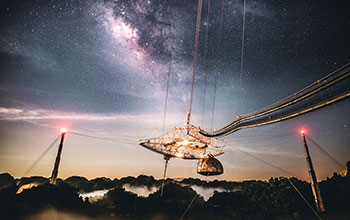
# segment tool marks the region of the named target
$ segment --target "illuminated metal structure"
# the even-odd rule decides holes
[[[311,181],[311,185],[312,191],[314,198],[317,210],[319,211],[317,212],[324,212],[325,210],[325,209],[321,195],[321,194],[317,180],[316,174],[314,170],[311,158],[306,140],[305,135],[305,131],[303,130],[300,132],[301,134],[304,146],[306,159],[308,168],[309,174]]]
[[[54,167],[50,180],[50,184],[55,185],[57,180],[59,164],[60,164],[61,155],[63,146],[64,139],[67,132],[68,131],[64,128],[62,128],[61,131],[61,138],[59,146],[58,151],[55,162]]]
[[[211,138],[203,136],[199,132],[200,128],[189,124],[189,120],[187,120],[187,124],[183,126],[176,127],[172,130],[160,136],[149,139],[140,139],[138,144],[148,149],[158,153],[163,154],[167,162],[170,158],[193,159],[198,159],[198,164],[197,173],[204,175],[218,175],[223,173],[223,168],[220,162],[216,159],[214,157],[221,155],[224,153],[217,144],[216,138]],[[187,111],[187,119],[189,119],[189,114]]]
[[[208,132],[201,129],[199,133],[207,137],[216,137],[228,135],[241,129],[266,125],[295,117],[326,106],[336,102],[350,97],[350,62],[342,67],[301,90],[281,100],[254,112],[244,115],[239,116],[238,118],[226,126],[217,130]]]
[[[198,0],[198,4],[195,35],[194,50],[192,73],[192,78],[189,107],[187,111],[187,122],[185,126],[175,127],[172,131],[165,133],[161,136],[150,139],[140,139],[138,144],[150,150],[163,154],[166,162],[165,165],[163,181],[161,195],[162,195],[167,166],[168,162],[170,158],[193,159],[198,159],[197,173],[204,175],[218,175],[223,173],[223,168],[221,164],[215,157],[223,154],[223,151],[218,149],[219,148],[216,143],[216,138],[210,137],[206,137],[199,133],[200,128],[192,125],[190,121],[193,99],[195,75],[197,58],[201,15],[202,9],[202,0]],[[163,125],[163,131],[164,133],[164,128],[167,105],[171,67],[171,62],[170,60],[169,69],[165,103],[165,107]],[[173,17],[176,18],[176,10]],[[208,9],[207,21],[209,15],[209,11]],[[171,61],[172,59],[172,51],[171,53]]]

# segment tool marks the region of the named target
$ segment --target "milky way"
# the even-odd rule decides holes
[[[167,124],[167,129],[185,122],[184,116],[189,100],[197,7],[197,1],[192,0],[162,1],[151,0],[81,1],[7,1],[0,2],[0,116],[1,130],[0,154],[5,158],[16,157],[21,165],[11,170],[20,176],[19,169],[24,169],[35,156],[34,152],[27,161],[16,156],[18,151],[23,151],[22,145],[33,139],[33,131],[44,131],[47,143],[55,134],[57,126],[65,125],[72,129],[111,136],[130,134],[135,142],[153,128],[161,126],[170,57],[173,53],[172,70],[170,76]],[[270,104],[301,89],[350,61],[349,44],[350,19],[346,10],[350,6],[347,1],[267,1],[252,0],[247,3],[242,102],[241,113],[248,113]],[[203,127],[209,128],[211,117],[215,76],[218,71],[214,127],[224,126],[234,119],[238,111],[243,1],[224,1],[222,38],[219,34],[221,1],[212,1],[208,25],[206,21],[207,4],[204,0],[199,41],[198,65],[196,71],[193,114],[193,122],[199,124],[201,118],[205,72],[208,74]],[[349,118],[346,114],[350,102],[346,100],[338,104],[296,119],[276,125],[239,132],[242,136],[261,135],[276,132],[288,134],[304,126],[308,127],[322,143],[330,148],[335,142],[334,153],[344,162],[349,159]],[[293,140],[267,140],[245,146],[253,152],[266,148],[281,155],[301,155],[284,146],[295,146]],[[232,156],[229,149],[223,160],[233,166],[247,166],[245,160],[232,165]],[[142,150],[140,158],[147,164],[147,159],[160,157]],[[138,169],[128,173],[135,174],[144,172],[157,173],[152,162],[146,171]],[[12,165],[8,160],[1,162],[2,171],[8,171]],[[204,43],[206,25],[209,26],[207,52]],[[136,151],[124,150],[124,157],[132,158]],[[243,178],[262,177],[254,167],[254,173]],[[25,148],[30,151],[31,147],[43,144],[38,141]],[[74,144],[85,145],[84,140],[76,140]],[[114,152],[112,147],[106,147],[106,152]],[[88,172],[81,169],[73,172]],[[99,149],[105,145],[99,142]],[[326,141],[326,136],[334,136]],[[84,160],[79,158],[80,163],[84,164]],[[235,178],[227,174],[226,178]],[[95,152],[92,145],[90,151]]]

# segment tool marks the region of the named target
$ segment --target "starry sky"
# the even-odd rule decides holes
[[[197,10],[198,1],[192,0],[95,0],[78,1],[68,0],[36,1],[3,0],[0,6],[0,172],[8,172],[17,177],[23,176],[26,170],[60,133],[60,128],[65,127],[70,131],[101,137],[107,140],[77,136],[67,133],[59,174],[61,178],[77,175],[93,178],[98,176],[115,177],[144,174],[161,178],[164,162],[162,156],[137,145],[139,138],[154,137],[154,128],[158,128],[157,135],[161,135],[170,57],[173,53],[165,131],[185,123],[186,109],[189,104]],[[350,5],[346,0],[333,1],[291,0],[277,1],[247,0],[244,65],[241,114],[249,113],[281,99],[305,87],[350,61],[350,18],[348,12]],[[273,176],[289,176],[279,170],[269,167],[238,151],[233,147],[238,147],[295,174],[304,179],[308,179],[303,146],[298,131],[303,127],[309,136],[342,164],[350,160],[350,103],[347,99],[319,110],[287,121],[262,127],[241,130],[224,138],[231,140],[223,143],[225,154],[218,158],[224,166],[225,173],[214,178],[230,180],[267,179]],[[192,123],[206,129],[210,129],[215,79],[217,80],[217,90],[215,102],[214,127],[219,128],[234,120],[238,112],[240,76],[243,0],[224,0],[222,35],[220,39],[221,0],[211,0],[209,22],[206,22],[208,0],[204,0],[203,4],[193,102]],[[170,160],[168,172],[169,177],[187,177],[204,178],[196,173],[196,161]],[[310,149],[319,180],[343,170],[335,167],[310,143]],[[57,148],[53,148],[28,175],[50,176]],[[204,42],[207,25],[209,29],[207,47]],[[203,95],[206,71],[208,75],[205,96]],[[206,101],[202,116],[202,101]]]

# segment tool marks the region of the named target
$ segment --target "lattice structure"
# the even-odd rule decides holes
[[[216,142],[216,138],[209,138],[204,136],[199,133],[200,128],[192,125],[185,125],[180,127],[176,127],[172,130],[158,137],[150,139],[139,139],[139,145],[151,150],[162,154],[168,157],[173,157],[185,159],[200,159],[214,157],[218,156],[224,153],[222,150],[220,150]]]

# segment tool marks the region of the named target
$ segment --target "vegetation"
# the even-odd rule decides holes
[[[1,185],[0,196],[0,207],[3,219],[26,219],[30,216],[53,207],[64,212],[78,213],[88,218],[105,219],[152,219],[156,217],[162,219],[179,219],[197,193],[189,185],[196,185],[206,187],[216,187],[227,190],[223,192],[215,191],[213,196],[207,202],[198,194],[185,219],[282,219],[316,219],[310,209],[294,190],[286,178],[272,178],[267,181],[252,181],[236,182],[220,181],[204,182],[198,179],[187,178],[179,182],[170,179],[166,181],[163,198],[159,190],[145,198],[126,191],[122,186],[126,184],[142,187],[160,186],[161,182],[150,176],[129,177],[111,180],[107,178],[100,178],[89,180],[82,177],[71,177],[63,181],[62,180],[55,186],[49,185],[47,179],[40,177],[28,178],[16,180],[8,174],[0,174]],[[350,177],[342,177],[335,174],[330,178],[319,183],[326,210],[322,215],[322,219],[350,219],[350,211],[347,206],[350,202]],[[103,198],[93,203],[82,199],[79,195],[79,191],[82,192],[114,188],[105,194]],[[314,204],[310,185],[293,177],[291,180],[310,203]],[[41,181],[41,185],[25,190],[21,194],[16,194],[19,187],[23,185],[22,181],[29,184],[30,180],[35,181]]]

